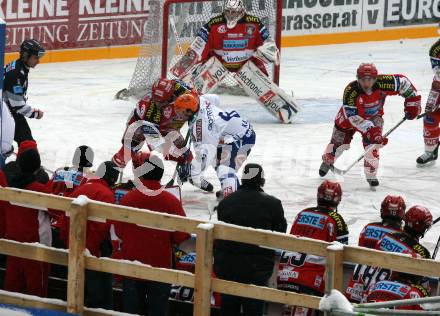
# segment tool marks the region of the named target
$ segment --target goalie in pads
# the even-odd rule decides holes
[[[242,0],[226,0],[223,14],[214,17],[200,29],[197,35],[187,52],[170,70],[173,75],[194,85],[200,94],[205,94],[213,91],[228,74],[232,72],[236,81],[241,85],[248,95],[254,98],[283,123],[290,123],[299,110],[298,106],[292,98],[281,90],[278,86],[269,80],[266,64],[272,63],[279,64],[279,51],[274,42],[270,39],[269,32],[259,18],[246,13]]]

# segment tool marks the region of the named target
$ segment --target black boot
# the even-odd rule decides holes
[[[437,160],[438,156],[438,145],[432,152],[428,151],[425,151],[425,153],[419,157],[418,157],[416,162],[417,162],[418,165],[423,166],[430,162]]]
[[[319,169],[319,173],[320,177],[325,177],[331,168],[331,165],[329,165],[324,162],[323,161]]]

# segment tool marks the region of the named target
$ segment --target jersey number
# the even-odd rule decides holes
[[[233,118],[240,118],[240,116],[236,111],[232,111],[230,112],[219,112],[219,116],[225,121],[229,121]]]

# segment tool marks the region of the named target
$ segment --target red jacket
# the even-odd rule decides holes
[[[129,260],[137,260],[143,263],[151,265],[155,267],[171,268],[172,259],[172,244],[178,244],[189,238],[189,234],[181,232],[172,232],[148,228],[134,224],[118,222],[115,226],[116,234],[122,241],[122,258]],[[158,212],[182,216],[186,216],[180,201],[169,192],[163,191],[155,196],[150,196],[143,193],[136,188],[126,194],[121,200],[120,204],[122,205],[145,209]],[[157,181],[142,180],[143,185],[151,190],[160,190],[162,185]]]
[[[5,238],[21,242],[38,242],[50,246],[52,241],[51,232],[50,217],[48,211],[41,211],[31,208],[15,205],[8,203],[6,207],[5,218],[6,216]],[[50,194],[49,190],[44,184],[34,181],[22,189]]]
[[[69,197],[75,198],[81,195],[84,195],[93,200],[103,202],[115,204],[115,200],[114,195],[112,190],[104,180],[100,179],[91,179],[86,183],[78,187],[71,193]],[[101,221],[88,220],[87,225],[86,238],[86,247],[92,255],[99,257],[101,254],[100,248],[101,244],[104,240],[110,240],[110,224],[104,219]],[[68,247],[69,226],[70,220],[66,215],[62,222],[61,237],[65,242]]]

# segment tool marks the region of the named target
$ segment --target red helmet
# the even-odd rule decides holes
[[[383,218],[394,218],[399,220],[399,221],[403,220],[405,214],[406,206],[404,199],[400,196],[395,196],[389,195],[387,196],[386,196],[381,205],[381,210],[380,210],[382,219]]]
[[[165,78],[161,78],[154,83],[152,87],[152,99],[156,102],[161,102],[159,103],[170,101],[172,98],[174,94],[174,82],[171,80]]]
[[[133,168],[138,168],[144,164],[146,160],[148,160],[150,156],[150,154],[149,152],[139,151],[132,156],[132,160]]]
[[[358,67],[357,72],[357,77],[358,79],[366,77],[376,78],[378,75],[378,71],[375,65],[371,63],[363,63]]]
[[[339,183],[335,182],[332,182],[328,180],[325,180],[318,188],[317,196],[318,204],[318,205],[331,206],[335,207],[340,203],[342,195],[342,189]]]
[[[422,206],[417,205],[410,208],[406,213],[404,217],[405,225],[405,230],[409,229],[412,232],[416,232],[419,236],[423,236],[428,229],[432,226],[433,222],[433,218],[431,212],[427,208]]]

